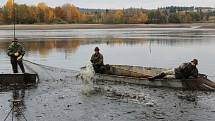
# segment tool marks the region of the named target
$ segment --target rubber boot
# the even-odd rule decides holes
[[[163,71],[162,73],[158,75],[148,79],[151,81],[158,79],[161,79],[165,77],[166,75]]]

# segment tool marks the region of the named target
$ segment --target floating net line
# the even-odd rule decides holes
[[[80,72],[75,70],[66,69],[55,67],[48,66],[40,64],[26,60],[23,61],[23,62],[26,69],[26,72],[33,73],[34,73],[38,74],[39,78],[39,80],[47,81],[48,80],[56,81],[63,80],[70,81],[74,79],[77,75]]]

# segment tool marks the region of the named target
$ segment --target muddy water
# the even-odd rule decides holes
[[[93,95],[84,95],[81,93],[82,87],[82,82],[74,77],[75,72],[69,72],[72,77],[63,76],[56,72],[54,75],[59,75],[63,79],[50,78],[44,79],[35,87],[14,91],[9,89],[5,90],[1,89],[0,96],[0,113],[1,121],[6,116],[10,109],[11,102],[7,100],[18,97],[24,101],[16,107],[20,107],[20,114],[15,117],[16,120],[23,121],[22,112],[27,119],[34,121],[74,121],[78,120],[85,121],[108,121],[112,120],[116,121],[145,120],[200,120],[214,120],[215,116],[215,94],[212,92],[200,92],[184,91],[161,88],[151,88],[140,86],[108,83],[97,84],[98,90]],[[214,54],[215,40],[214,42],[215,30],[177,29],[123,29],[87,30],[50,30],[44,31],[34,30],[22,31],[17,31],[18,38],[22,38],[22,43],[24,44],[27,52],[24,58],[44,65],[79,71],[79,68],[85,65],[88,61],[92,53],[95,46],[99,46],[105,58],[105,63],[112,64],[123,64],[145,66],[151,66],[171,68],[176,66],[182,62],[187,61],[193,58],[198,58],[200,62],[198,67],[200,72],[208,74],[212,81],[215,74],[214,65],[215,60]],[[0,31],[1,38],[0,43],[0,59],[1,63],[0,68],[1,72],[6,72],[11,71],[10,66],[9,59],[5,53],[6,49],[9,44],[8,39],[12,36],[12,31]],[[46,77],[53,74],[47,73]],[[140,98],[134,97],[138,95]]]

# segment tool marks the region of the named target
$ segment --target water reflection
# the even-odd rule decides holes
[[[12,119],[12,121],[15,119],[17,120],[15,121],[23,121],[23,120],[27,121],[27,120],[24,114],[26,108],[25,105],[24,101],[25,99],[24,100],[25,94],[25,90],[24,88],[20,89],[18,89],[14,88],[12,92],[13,92],[12,97],[13,98],[8,101],[11,103],[10,108],[11,108],[10,113],[9,111],[6,117],[4,117],[4,120]]]
[[[52,66],[63,67],[67,67],[69,68],[74,67],[77,69],[82,66],[88,59],[89,61],[89,57],[93,52],[93,48],[96,46],[100,46],[105,57],[105,63],[137,65],[144,66],[174,67],[178,64],[193,58],[198,58],[203,65],[204,71],[212,67],[214,58],[213,57],[213,52],[211,51],[214,48],[215,42],[212,38],[208,37],[204,37],[197,39],[187,39],[185,38],[181,39],[177,39],[159,38],[161,39],[153,38],[148,39],[146,38],[113,38],[83,38],[61,39],[25,39],[20,41],[24,44],[26,49],[26,53],[25,58],[39,63],[46,64]],[[10,44],[9,40],[0,41],[0,54],[3,55],[0,59],[3,63],[3,68],[1,69],[6,69],[10,68],[8,58],[6,54],[7,48]],[[159,59],[162,57],[162,60]]]
[[[54,50],[70,53],[75,53],[78,48],[82,45],[104,44],[105,44],[108,46],[119,46],[130,45],[128,46],[137,45],[143,45],[147,44],[148,45],[155,44],[169,46],[180,46],[196,44],[201,45],[199,44],[210,43],[213,41],[210,39],[203,40],[201,39],[194,40],[192,39],[179,39],[181,40],[175,39],[158,39],[154,38],[150,39],[136,38],[111,38],[107,39],[107,38],[102,39],[94,38],[96,39],[82,38],[78,38],[76,39],[43,39],[33,40],[29,39],[25,40],[21,40],[21,43],[23,43],[27,51],[28,54],[28,52],[37,53],[37,52],[41,55],[47,55],[53,51]],[[4,40],[6,41],[0,41],[0,50],[2,54],[2,52],[3,50],[6,54],[6,51],[10,43],[9,40]]]

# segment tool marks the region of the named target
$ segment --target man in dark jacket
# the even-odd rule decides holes
[[[181,64],[181,65],[173,70],[170,70],[163,72],[160,74],[156,76],[149,79],[150,80],[159,79],[163,78],[167,76],[168,78],[168,76],[173,77],[177,79],[181,79],[196,78],[198,77],[198,70],[196,66],[198,65],[198,60],[196,59],[194,59],[190,62]]]
[[[22,59],[25,53],[24,47],[18,42],[18,39],[14,38],[14,39],[8,48],[8,53],[7,53],[10,58],[12,66],[13,71],[14,73],[18,73],[18,64],[20,68],[23,74],[24,72],[25,74],[25,70],[23,64]]]
[[[178,79],[184,79],[193,78],[197,78],[198,76],[198,70],[196,66],[198,65],[198,61],[197,59],[193,59],[192,61],[188,63],[184,63],[177,68],[175,68],[175,77]]]
[[[104,69],[103,56],[99,51],[99,49],[97,46],[94,51],[96,52],[92,55],[91,60],[90,60],[93,65],[94,69],[96,73],[103,73]]]

